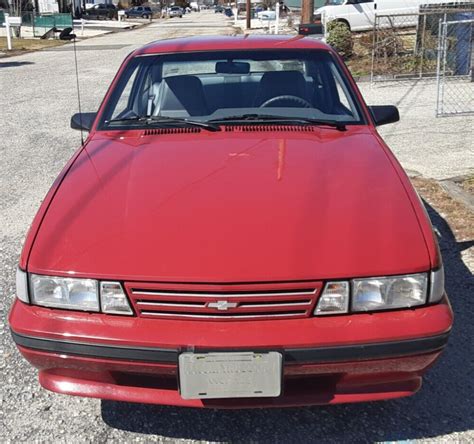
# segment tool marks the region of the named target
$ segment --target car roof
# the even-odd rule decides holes
[[[188,37],[155,41],[135,51],[133,55],[144,55],[164,53],[203,51],[236,50],[259,49],[317,49],[321,50],[332,51],[330,47],[322,42],[313,38],[297,35],[298,36],[272,35],[242,35],[238,36],[210,36]]]

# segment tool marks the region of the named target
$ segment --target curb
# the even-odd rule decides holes
[[[457,184],[455,180],[451,179],[445,179],[438,182],[443,189],[454,199],[466,206],[470,211],[474,212],[474,196],[464,190]],[[456,179],[464,179],[462,178],[453,178]]]

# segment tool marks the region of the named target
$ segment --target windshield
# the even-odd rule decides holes
[[[346,124],[358,124],[363,123],[360,107],[344,74],[329,52],[320,50],[261,50],[257,51],[221,51],[171,54],[151,56],[137,56],[129,62],[114,89],[103,113],[99,129],[109,129],[142,126],[152,121],[157,125],[169,123],[170,118],[204,122],[244,118],[258,120],[258,116],[288,119],[311,119],[319,121]]]

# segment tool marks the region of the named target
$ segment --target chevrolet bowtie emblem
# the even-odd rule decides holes
[[[215,301],[217,302],[212,302],[208,303],[207,307],[210,308],[214,308],[218,310],[223,311],[233,308],[236,308],[239,304],[235,302],[221,301]]]

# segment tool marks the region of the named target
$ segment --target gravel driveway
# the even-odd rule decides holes
[[[461,259],[460,252],[467,245],[458,245],[445,221],[434,209],[429,209],[433,221],[440,234],[447,275],[447,286],[456,316],[456,325],[448,349],[439,363],[429,372],[422,390],[414,397],[390,402],[295,409],[232,411],[197,410],[123,403],[70,397],[47,392],[39,387],[35,371],[23,360],[12,343],[6,324],[6,316],[14,294],[14,272],[25,233],[42,199],[55,177],[79,144],[79,134],[69,129],[70,115],[77,110],[72,47],[66,47],[0,60],[0,105],[3,117],[0,127],[0,298],[1,321],[0,400],[0,442],[104,442],[108,441],[135,442],[173,442],[177,440],[256,442],[299,442],[382,441],[447,438],[452,441],[474,441],[474,352],[473,347],[474,325],[472,321],[474,285],[471,274]],[[113,34],[80,42],[79,60],[84,112],[95,110],[122,59],[136,46],[158,38],[187,34],[230,33],[225,18],[210,11],[164,22],[160,21],[138,30]],[[449,137],[440,135],[436,142],[440,153],[428,162],[434,167],[417,168],[418,160],[404,162],[409,153],[426,163],[427,152],[418,128],[409,129],[402,123],[385,130],[390,142],[399,149],[404,165],[430,176],[454,176],[470,167],[469,149],[453,141],[468,121],[451,119]],[[368,91],[372,103],[393,102],[401,97],[403,106],[418,102],[416,90],[395,92],[388,88]],[[441,154],[455,146],[457,152],[445,167],[439,168]]]
[[[371,83],[362,81],[359,86],[367,103],[373,105],[394,104],[400,109],[401,121],[395,124],[380,127],[380,133],[394,152],[404,168],[421,174],[425,177],[439,180],[462,176],[474,173],[474,116],[435,118],[437,90],[436,80],[425,80]],[[474,91],[474,82],[471,86]]]

